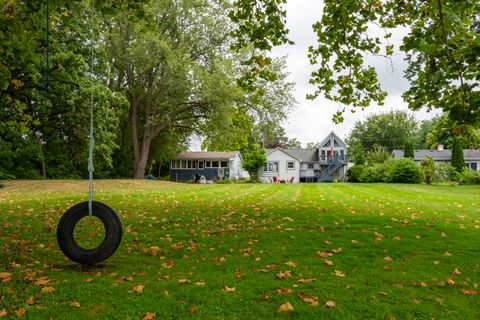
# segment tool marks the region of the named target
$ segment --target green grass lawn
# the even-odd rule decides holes
[[[64,211],[87,197],[88,185],[86,181],[5,181],[5,189],[0,189],[0,282],[0,313],[32,319],[142,319],[149,313],[157,319],[273,319],[480,319],[480,190],[479,186],[356,184],[306,184],[284,185],[259,184],[193,185],[153,181],[113,180],[96,182],[96,199],[113,206],[123,222],[124,234],[120,249],[102,265],[84,269],[64,258],[56,243],[56,225]],[[103,238],[103,226],[92,218],[77,227],[77,240],[85,247],[92,247]],[[278,313],[279,306],[288,302],[294,311]]]

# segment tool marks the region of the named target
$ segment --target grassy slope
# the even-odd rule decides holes
[[[68,314],[68,319],[140,319],[148,312],[156,312],[157,319],[188,318],[269,319],[273,318],[384,319],[391,317],[398,319],[477,319],[480,312],[479,296],[465,295],[463,290],[474,290],[480,282],[480,188],[473,186],[443,186],[364,184],[243,185],[186,185],[161,182],[121,180],[96,182],[96,198],[111,205],[119,214],[125,227],[121,248],[103,265],[89,269],[82,269],[65,259],[56,246],[55,226],[65,209],[86,198],[87,183],[75,181],[29,181],[5,182],[6,188],[0,190],[0,270],[13,274],[13,281],[0,284],[0,313],[4,307],[11,314],[20,308],[27,310],[24,317],[34,319],[64,318]],[[98,243],[101,233],[98,224],[83,224],[83,245]],[[319,306],[313,306],[299,299],[298,293],[318,297]],[[296,309],[290,314],[275,313],[279,306],[288,301]],[[316,253],[339,248],[343,249],[329,257],[321,257]],[[291,270],[292,278],[276,279],[276,273]],[[280,295],[274,291],[279,288],[291,288],[293,293]],[[326,300],[336,300],[337,308],[325,308]],[[131,292],[136,285],[145,285],[143,294]],[[56,292],[37,294],[45,286],[54,288]],[[42,276],[51,282],[43,285],[34,284]],[[221,290],[225,285],[236,288],[231,294]],[[298,283],[298,279],[317,279],[310,283]],[[30,306],[25,302],[32,295],[35,303]],[[344,272],[345,277],[334,276],[335,270]],[[80,303],[80,308],[71,307],[72,300]],[[187,279],[191,283],[179,284],[179,279]],[[324,259],[332,261],[334,266],[325,265]],[[284,265],[289,261],[295,262],[297,266]]]

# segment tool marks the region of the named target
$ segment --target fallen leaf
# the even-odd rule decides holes
[[[7,272],[0,272],[0,281],[4,283],[9,282],[12,280],[12,274],[11,274]]]
[[[80,303],[77,301],[72,301],[71,305],[70,303],[71,306],[76,308],[80,308]]]
[[[329,266],[334,266],[334,262],[329,260],[324,260],[324,263]]]
[[[333,256],[333,253],[330,252],[330,250],[325,250],[323,251],[317,251],[317,255],[321,257],[328,257]]]
[[[161,266],[166,269],[172,268],[174,264],[174,261],[172,260],[168,260],[168,261],[162,264]]]
[[[339,277],[344,277],[346,276],[343,271],[338,270],[334,270],[334,272],[332,274]]]
[[[34,304],[34,298],[35,297],[31,296],[27,299],[26,304],[31,306],[32,305]]]
[[[290,288],[278,288],[274,291],[276,291],[276,293],[281,294],[289,294],[293,292],[294,291]]]
[[[7,309],[2,309],[4,310],[0,310],[0,317],[4,317],[8,314],[6,310]]]
[[[386,296],[387,296],[387,293],[382,291],[381,292],[380,290],[379,295]]]
[[[168,297],[169,296],[169,292],[166,290],[164,290],[163,293],[164,296]]]
[[[45,277],[43,278],[38,279],[35,283],[35,285],[40,286],[48,284],[52,281]]]
[[[145,286],[141,285],[136,285],[138,286],[134,286],[132,289],[133,292],[139,293],[143,293],[144,291]]]
[[[397,236],[392,239],[398,241],[401,240],[401,237],[399,236]]]
[[[287,270],[287,271],[280,272],[276,274],[276,277],[279,279],[284,279],[293,277],[291,275],[291,271]]]
[[[156,315],[156,313],[152,313],[148,312],[143,318],[143,320],[154,320]]]
[[[19,308],[21,309],[15,310],[16,317],[17,316],[19,318],[24,316],[26,312],[27,311],[23,308]]]
[[[354,244],[358,244],[358,241],[356,240],[351,240],[351,243]]]
[[[393,258],[389,257],[391,256],[388,256],[384,257],[385,262],[386,261],[390,261],[389,262],[393,261]]]
[[[441,235],[441,237],[447,237],[447,234],[444,232],[442,232]]]
[[[301,284],[307,283],[311,283],[317,280],[315,279],[299,279],[297,282]]]
[[[309,297],[305,294],[303,293],[298,293],[297,296],[305,303],[311,304],[313,306],[318,306],[318,298],[317,296],[313,296]]]
[[[450,252],[446,251],[445,252],[443,255],[446,256],[452,256],[452,254]]]
[[[427,287],[429,285],[425,282],[420,282],[420,286],[425,287]]]
[[[416,239],[420,239],[422,237],[420,235],[416,235]]]
[[[284,264],[291,267],[296,267],[298,264],[294,262],[290,261],[289,261]]]
[[[287,220],[287,221],[291,222],[294,220],[290,217],[287,216],[282,218],[283,220]]]
[[[191,313],[195,313],[198,309],[198,307],[196,306],[191,306],[190,311]]]
[[[56,291],[55,290],[53,287],[43,287],[41,291],[42,292],[48,293],[52,293]]]
[[[447,282],[452,288],[455,284],[455,281],[451,278],[449,278],[448,280],[447,278]]]
[[[94,280],[91,278],[86,278],[84,281],[88,283],[92,282]]]
[[[390,266],[388,265],[384,265],[383,268],[385,270],[389,270],[390,268]]]
[[[325,305],[325,306],[329,308],[333,308],[336,307],[336,302],[332,300],[330,300],[326,302]]]
[[[333,243],[331,242],[326,240],[325,242],[324,240],[324,244],[326,245],[330,245]]]
[[[197,281],[199,282],[195,282],[194,285],[199,286],[205,286],[206,284],[206,282],[204,281]]]
[[[293,306],[288,302],[285,302],[287,303],[281,305],[278,309],[277,312],[279,313],[290,312],[294,310]]]
[[[473,289],[469,290],[462,289],[462,293],[465,295],[473,296],[477,294],[478,293],[474,290]]]
[[[333,253],[337,254],[341,252],[342,252],[343,249],[340,247],[339,248],[333,249],[332,248]]]
[[[229,287],[225,285],[223,289],[221,290],[228,293],[230,293],[235,292],[236,288],[234,287]]]
[[[461,275],[461,272],[457,269],[459,268],[455,268],[452,272],[452,274],[457,275]]]
[[[178,282],[180,284],[187,284],[191,282],[187,279],[179,279]]]

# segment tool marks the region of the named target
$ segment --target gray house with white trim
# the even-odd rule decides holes
[[[208,180],[215,180],[232,179],[242,177],[243,173],[242,164],[243,159],[239,151],[225,152],[192,152],[191,151],[178,153],[171,161],[170,168],[170,181],[192,181],[196,174],[203,176]]]
[[[435,150],[428,150],[422,149],[418,150],[414,150],[414,161],[419,165],[422,160],[427,156],[431,156],[436,164],[442,164],[451,165],[451,160],[452,154],[451,149],[443,149],[443,145],[439,145],[439,147]],[[476,149],[463,149],[465,167],[470,169],[474,171],[480,171],[480,150]],[[404,158],[404,150],[394,150],[391,155],[395,158]]]
[[[278,147],[274,149],[267,149],[266,154],[267,160],[263,169],[260,174],[260,178],[262,182],[313,182],[332,181],[336,180],[341,181],[345,180],[348,162],[347,151],[347,144],[336,134],[333,131],[319,143],[319,147],[313,150],[307,149],[285,149]]]

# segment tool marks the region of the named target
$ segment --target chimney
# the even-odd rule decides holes
[[[438,144],[437,149],[439,151],[444,151],[444,147],[443,144]]]

